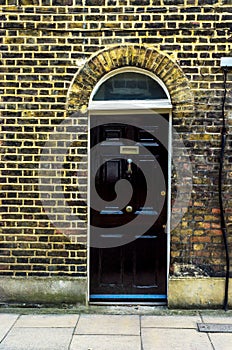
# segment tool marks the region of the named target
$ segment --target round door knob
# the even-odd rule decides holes
[[[161,191],[161,196],[165,196],[166,194],[166,192],[165,191]]]
[[[133,209],[132,206],[127,206],[126,208],[126,212],[129,213],[131,213]]]

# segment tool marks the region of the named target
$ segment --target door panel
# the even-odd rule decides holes
[[[123,264],[122,257],[122,246],[117,248],[99,249],[99,284],[101,287],[114,286],[122,286],[123,284],[122,273],[122,262]]]
[[[95,178],[92,182],[90,188],[94,185],[100,198],[107,202],[103,208],[90,210],[90,221],[92,227],[102,228],[101,238],[106,242],[119,242],[118,246],[106,248],[90,247],[90,301],[122,301],[151,300],[162,301],[166,300],[167,256],[167,237],[165,230],[167,219],[167,197],[168,151],[154,135],[159,135],[159,126],[155,119],[147,118],[145,114],[141,116],[124,115],[123,122],[117,123],[117,116],[110,116],[110,123],[106,123],[107,116],[91,116],[91,148],[100,144],[97,155],[91,158],[90,171],[97,169]],[[110,203],[116,199],[115,184],[120,180],[127,180],[133,188],[133,194],[123,209]],[[132,233],[137,232],[131,242],[120,246],[120,236],[128,234],[128,222]],[[144,128],[131,125],[134,118],[143,118]],[[166,188],[158,175],[158,167],[161,167],[166,184]],[[151,180],[148,189],[147,182],[143,170],[145,166]],[[152,219],[152,224],[147,231],[143,233],[145,224]],[[126,138],[134,142],[133,147],[125,143]],[[90,235],[90,246],[95,232],[91,228]],[[138,225],[133,223],[136,217],[142,218]],[[149,203],[147,201],[147,191],[151,194]],[[158,210],[159,205],[164,202],[162,210]],[[115,228],[114,235],[110,234],[112,228]],[[168,120],[168,114],[163,116]],[[168,129],[165,135],[168,139]]]

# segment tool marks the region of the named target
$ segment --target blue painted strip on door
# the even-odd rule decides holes
[[[89,296],[92,299],[167,299],[167,295],[163,294],[158,295],[160,294],[149,295],[145,294],[146,295],[140,294],[126,294],[128,295],[122,294],[93,294]]]

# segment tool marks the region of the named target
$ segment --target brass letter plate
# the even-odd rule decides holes
[[[120,154],[139,154],[139,146],[120,146]]]

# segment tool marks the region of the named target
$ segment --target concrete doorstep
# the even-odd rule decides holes
[[[0,314],[0,350],[154,350],[158,349],[167,350],[232,350],[232,333],[216,333],[198,332],[197,323],[215,323],[232,325],[232,316],[207,316],[203,311],[194,316],[186,315],[112,315],[86,314],[33,314],[29,315],[4,313]]]

